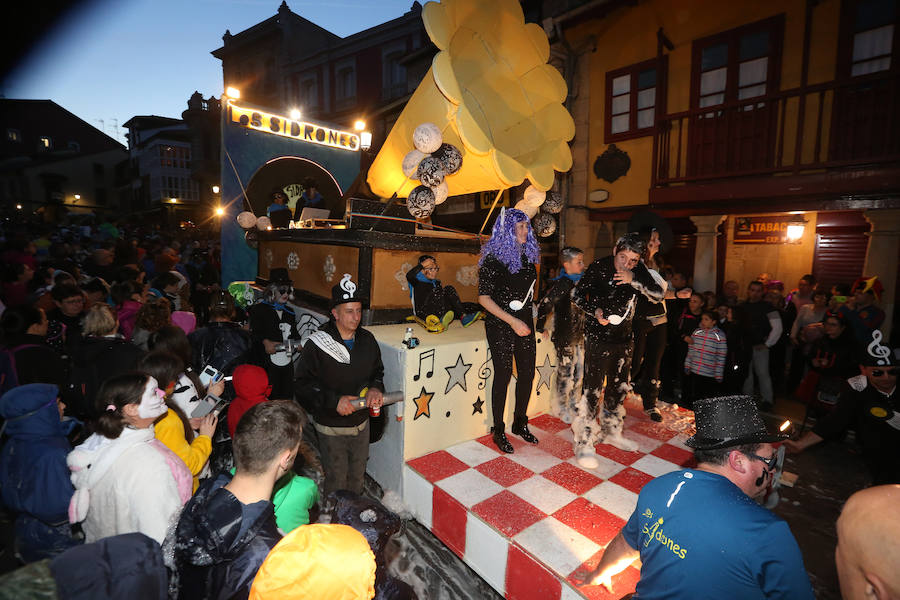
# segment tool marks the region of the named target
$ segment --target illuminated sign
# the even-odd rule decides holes
[[[231,112],[231,121],[243,127],[298,140],[331,147],[353,151],[359,151],[360,141],[357,133],[332,129],[318,124],[301,121],[293,120],[285,116],[276,115],[253,109],[241,107],[229,102],[229,108]]]
[[[742,243],[753,244],[781,244],[788,243],[787,234],[787,228],[796,218],[791,215],[776,215],[774,216],[748,217],[736,217],[734,225],[734,236],[733,243],[738,244]]]

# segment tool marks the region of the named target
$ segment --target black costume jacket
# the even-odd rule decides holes
[[[349,352],[350,364],[343,364],[317,346],[312,337],[305,342],[297,370],[296,395],[301,404],[312,413],[317,424],[332,427],[350,427],[360,425],[368,418],[368,410],[359,410],[346,416],[338,414],[336,409],[341,396],[348,395],[358,396],[364,388],[374,388],[384,392],[383,376],[384,372],[379,346],[374,336],[368,331],[360,327],[356,330],[353,348]],[[327,333],[335,343],[346,348],[335,323],[332,319],[321,326],[319,331]]]
[[[574,290],[573,301],[586,313],[585,333],[591,342],[631,344],[632,325],[639,295],[643,295],[653,302],[661,302],[664,294],[663,288],[656,282],[644,264],[640,262],[632,269],[633,279],[631,283],[618,285],[613,278],[616,272],[613,255],[592,261]],[[593,316],[597,308],[602,309],[604,319],[616,314],[625,318],[619,325],[601,325]]]
[[[584,327],[585,315],[583,311],[573,303],[572,293],[576,285],[574,281],[564,275],[555,281],[539,304],[535,330],[543,333],[550,311],[554,313],[554,330],[551,338],[556,348],[560,348],[580,344],[584,342]]]

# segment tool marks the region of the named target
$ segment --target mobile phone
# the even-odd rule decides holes
[[[194,409],[191,414],[191,418],[201,418],[213,411],[224,401],[216,396],[209,393],[204,399],[200,400]]]
[[[199,379],[204,387],[208,387],[211,382],[218,381],[217,376],[221,378],[221,373],[211,365],[206,365],[199,375]]]
[[[223,410],[227,407],[230,402],[224,399],[220,399],[215,405],[211,411],[210,411],[214,416],[218,417]]]

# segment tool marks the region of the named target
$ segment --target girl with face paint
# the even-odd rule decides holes
[[[132,532],[141,532],[162,543],[171,517],[191,496],[191,475],[184,463],[154,437],[153,422],[166,413],[165,395],[154,378],[141,373],[129,373],[109,378],[103,385],[97,395],[98,410],[101,414],[96,423],[96,432],[69,454],[67,461],[75,490],[69,505],[69,523],[81,523],[87,543],[109,536]]]

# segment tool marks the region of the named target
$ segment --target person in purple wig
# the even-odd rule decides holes
[[[527,215],[519,209],[503,210],[495,222],[491,239],[483,246],[479,266],[479,302],[489,314],[485,319],[485,332],[495,371],[492,388],[493,441],[503,453],[513,453],[514,449],[506,436],[504,418],[507,390],[512,374],[512,361],[515,356],[518,373],[515,391],[515,406],[512,432],[531,444],[537,444],[538,440],[528,429],[527,408],[531,393],[535,367],[536,346],[532,311],[540,252]]]

